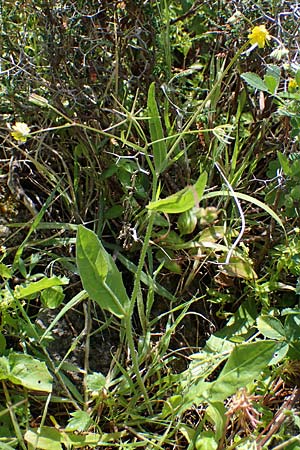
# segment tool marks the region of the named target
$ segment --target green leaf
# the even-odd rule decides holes
[[[62,440],[62,436],[60,431],[54,428],[46,427],[42,427],[39,433],[38,429],[30,430],[26,432],[24,437],[25,441],[29,444],[28,447],[30,449],[55,450],[62,450],[63,448],[61,444]]]
[[[273,341],[258,341],[258,342],[242,344],[236,346],[230,355],[228,360],[216,381],[210,383],[200,381],[198,393],[199,399],[205,399],[208,403],[221,402],[236,392],[239,388],[244,387],[255,379],[259,378],[261,371],[265,369],[272,359],[275,352],[278,347],[278,343]]]
[[[257,74],[250,72],[246,72],[241,75],[241,78],[248,84],[252,87],[259,90],[269,92],[268,86],[265,83]]]
[[[50,450],[61,450],[64,448],[70,449],[79,448],[92,448],[98,445],[108,448],[110,442],[116,442],[126,436],[127,431],[111,433],[95,434],[96,433],[77,434],[70,432],[62,431],[55,428],[43,426],[44,427],[31,429],[26,431],[24,438],[28,445],[29,450],[33,449]]]
[[[72,413],[71,414],[72,417],[70,418],[66,427],[66,431],[75,431],[82,432],[87,431],[93,422],[89,414],[85,411],[84,411],[79,410]]]
[[[298,86],[300,86],[300,70],[298,69],[295,74],[295,79],[297,83]]]
[[[40,292],[45,289],[55,286],[64,285],[68,284],[69,282],[68,278],[64,277],[54,277],[56,276],[49,278],[46,277],[36,282],[32,282],[28,285],[23,287],[24,286],[17,286],[15,289],[15,297],[19,299],[25,298],[32,295]]]
[[[154,159],[154,164],[157,174],[161,173],[167,166],[167,148],[166,143],[164,139],[164,135],[161,121],[160,117],[159,112],[155,98],[155,82],[152,82],[149,88],[148,95],[147,105],[149,118],[149,124],[150,134],[152,142],[153,155]]]
[[[9,376],[10,369],[8,360],[6,357],[2,356],[1,358],[0,356],[0,380],[4,380],[8,378]]]
[[[257,327],[259,331],[263,336],[271,339],[280,340],[285,339],[285,330],[281,322],[276,318],[272,316],[262,315],[257,318]]]
[[[17,385],[21,385],[27,389],[48,392],[52,392],[52,378],[44,362],[38,360],[29,355],[21,354],[11,352],[8,357],[0,357],[0,379],[6,379]]]
[[[291,314],[287,315],[284,326],[285,332],[286,337],[288,341],[296,341],[298,344],[300,340],[300,318],[299,314],[295,313],[297,314]]]
[[[275,94],[278,88],[280,82],[281,70],[278,66],[271,64],[267,66],[267,69],[266,74],[264,78],[264,81],[268,88],[270,93]]]
[[[267,76],[267,74],[264,78],[264,82],[267,88],[270,93],[275,94],[276,91],[278,86],[277,81],[273,76]]]
[[[211,403],[206,410],[206,415],[209,419],[211,423],[215,426],[215,438],[218,442],[222,436],[224,431],[227,418],[226,415],[226,409],[223,403],[219,402],[220,403]]]
[[[12,270],[5,265],[6,264],[0,263],[0,277],[5,278],[3,279],[8,279],[12,277]]]
[[[241,256],[235,255],[230,258],[230,262],[227,264],[221,265],[221,270],[226,274],[231,277],[235,277],[242,278],[248,280],[252,280],[257,279],[257,275],[253,268],[253,263],[250,259],[246,259]]]
[[[77,264],[82,282],[84,288],[90,297],[102,308],[109,311],[118,317],[123,317],[126,313],[126,308],[129,304],[129,300],[123,283],[121,274],[118,269],[112,257],[106,251],[94,232],[81,225],[78,228],[76,242],[76,256]]]
[[[25,433],[24,439],[28,444],[29,449],[34,448],[34,449],[49,450],[61,450],[64,448],[82,448],[86,447],[91,448],[97,445],[100,441],[101,437],[99,434],[95,434],[91,433],[78,435],[80,434],[68,433],[54,428],[48,427],[42,427],[41,429],[37,428],[29,430]]]
[[[199,434],[199,435],[196,440],[195,445],[195,450],[217,450],[218,446],[218,444],[216,441],[215,436],[213,431],[204,431]]]
[[[207,173],[203,172],[200,176],[197,181],[193,186],[189,186],[176,193],[169,196],[167,198],[151,202],[146,206],[150,210],[159,211],[165,213],[175,214],[184,212],[190,209],[195,206],[198,206],[199,202],[201,201],[207,180]]]
[[[287,157],[283,153],[279,152],[277,152],[277,154],[278,160],[283,171],[285,175],[290,175],[291,170],[290,167],[290,163]]]
[[[4,350],[5,352],[6,346],[6,340],[3,334],[1,332],[0,335],[0,354],[3,354]]]
[[[102,373],[98,373],[94,372],[94,373],[88,375],[87,378],[87,390],[90,391],[100,391],[105,387],[106,383],[106,378]]]
[[[64,299],[64,295],[63,291],[62,286],[53,286],[42,291],[41,295],[41,299],[43,306],[47,308],[54,309],[61,305],[61,304]]]

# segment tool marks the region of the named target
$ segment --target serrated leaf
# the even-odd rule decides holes
[[[99,391],[103,389],[105,387],[106,383],[106,378],[102,373],[98,373],[94,372],[94,373],[88,375],[87,378],[87,389],[90,391]]]
[[[171,195],[166,198],[159,200],[151,202],[147,205],[148,210],[159,211],[165,213],[175,214],[184,212],[199,204],[202,198],[204,190],[206,185],[207,179],[207,173],[203,172],[200,176],[197,181],[193,186],[189,186],[176,193]]]
[[[69,283],[69,282],[68,278],[64,277],[54,277],[56,276],[49,278],[46,277],[36,282],[32,282],[28,285],[23,287],[24,286],[17,286],[14,294],[16,298],[20,299],[25,298],[34,294],[39,293],[43,290],[54,286],[65,285]]]
[[[121,274],[118,269],[112,257],[107,253],[102,244],[94,232],[79,224],[77,232],[76,245],[76,260],[83,286],[90,297],[102,308],[109,311],[118,317],[122,317],[126,314],[125,310],[129,303],[128,297],[123,283]]]
[[[166,143],[164,139],[164,135],[161,121],[158,108],[155,97],[155,82],[152,82],[149,88],[148,93],[147,106],[149,117],[149,126],[153,152],[154,162],[155,169],[158,174],[162,172],[166,168],[167,164],[167,148]]]
[[[66,427],[66,431],[75,431],[82,432],[87,431],[93,422],[89,414],[85,411],[84,411],[79,410],[72,413],[71,414],[71,418],[70,418]]]
[[[252,87],[258,90],[269,92],[269,90],[267,86],[263,80],[255,73],[250,72],[246,72],[241,75],[241,78],[248,84]]]

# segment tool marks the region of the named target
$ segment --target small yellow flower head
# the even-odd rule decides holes
[[[26,142],[27,138],[28,137],[30,133],[30,129],[26,123],[20,122],[16,122],[12,127],[11,135],[12,135],[14,139],[20,142]]]
[[[288,91],[291,92],[295,92],[295,91],[298,86],[298,85],[295,79],[294,78],[290,78],[292,79],[289,79],[288,86]]]
[[[248,37],[250,41],[251,45],[258,45],[259,48],[264,48],[267,42],[267,41],[271,39],[271,37],[268,31],[265,26],[266,25],[261,25],[259,26],[255,26],[252,30]]]

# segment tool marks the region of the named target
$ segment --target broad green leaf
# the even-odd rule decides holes
[[[269,90],[267,86],[263,80],[255,73],[250,72],[246,72],[241,75],[241,78],[248,84],[252,87],[259,90],[269,92]]]
[[[236,392],[239,388],[244,387],[255,379],[259,378],[261,371],[266,368],[272,359],[274,354],[278,347],[278,343],[273,341],[258,341],[258,342],[242,344],[236,346],[230,355],[228,360],[216,381],[212,382],[200,382],[198,385],[198,394],[199,400],[203,399],[210,403],[221,402]]]
[[[296,341],[299,346],[300,336],[300,318],[299,314],[295,313],[297,314],[291,314],[287,315],[284,326],[286,338],[289,341]]]
[[[275,94],[276,91],[278,86],[277,81],[273,76],[268,76],[267,74],[264,78],[264,82],[267,87],[269,92],[273,94]]]
[[[155,98],[155,82],[152,82],[149,88],[148,95],[147,105],[149,118],[149,126],[153,152],[154,162],[155,169],[158,174],[162,172],[166,168],[167,164],[167,148],[166,143],[164,139],[164,135],[161,120],[159,114],[159,112]]]
[[[100,441],[101,437],[99,434],[87,433],[89,434],[78,434],[67,432],[61,431],[57,429],[49,427],[43,427],[39,430],[38,428],[29,430],[26,432],[24,438],[28,445],[29,450],[37,448],[43,450],[61,450],[65,448],[92,448],[97,445]]]
[[[118,269],[112,257],[106,251],[94,232],[80,225],[77,232],[76,247],[76,260],[83,286],[91,299],[98,303],[100,307],[111,312],[118,317],[123,317],[126,313],[126,308],[129,304],[129,300],[123,283],[121,274]]]
[[[215,435],[213,431],[204,431],[200,433],[199,434],[195,443],[195,450],[217,450],[218,446],[218,444],[215,438]]]
[[[266,76],[271,76],[276,80],[277,84],[278,85],[279,85],[281,76],[281,69],[278,65],[270,64],[267,66]]]
[[[24,436],[25,441],[28,443],[28,449],[55,450],[81,448],[93,448],[98,445],[108,448],[109,443],[118,441],[127,435],[127,431],[111,433],[95,434],[96,433],[76,434],[72,432],[62,431],[52,427],[42,426],[44,427],[31,429],[26,432]]]
[[[295,79],[299,87],[300,85],[300,70],[298,69],[295,74]]]
[[[262,315],[257,318],[257,327],[259,331],[263,336],[271,339],[280,340],[285,339],[285,330],[281,322],[276,318],[272,316],[264,315]]]
[[[46,277],[36,282],[32,282],[28,285],[23,287],[24,286],[17,286],[15,289],[15,297],[19,299],[25,298],[34,294],[39,293],[43,290],[54,286],[65,285],[69,283],[69,282],[68,278],[64,277],[54,277],[56,276],[49,278]]]
[[[207,173],[203,172],[200,176],[197,181],[193,186],[189,186],[170,196],[166,198],[160,200],[154,201],[149,203],[147,207],[149,210],[158,211],[165,213],[175,214],[184,212],[190,209],[195,206],[198,206],[199,202],[201,201],[207,180]]]
[[[41,295],[41,299],[43,306],[47,308],[54,309],[61,305],[61,304],[64,299],[64,295],[63,291],[62,286],[53,286],[42,291]]]
[[[25,434],[24,438],[28,445],[29,450],[38,448],[44,450],[63,450],[62,444],[61,444],[63,440],[62,433],[58,430],[54,428],[47,427],[43,427],[38,433],[38,429],[28,430]]]
[[[275,94],[278,88],[280,82],[281,72],[281,68],[277,66],[271,64],[267,66],[267,69],[266,74],[264,78],[264,81],[267,86],[269,90],[272,94]]]
[[[10,370],[8,378],[13,383],[20,385],[30,390],[34,390],[46,392],[52,392],[52,377],[48,371],[45,363],[33,358],[32,356],[24,354],[10,353],[8,359]]]
[[[71,416],[66,427],[66,431],[75,431],[82,432],[87,431],[93,422],[90,415],[85,411],[79,410],[70,414]]]
[[[274,353],[273,357],[270,362],[270,365],[275,365],[282,361],[285,357],[287,354],[290,348],[288,343],[285,341],[280,341],[276,350]]]

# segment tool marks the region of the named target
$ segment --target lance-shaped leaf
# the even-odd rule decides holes
[[[76,249],[77,264],[84,289],[86,290],[91,299],[95,301],[102,308],[109,311],[113,314],[119,317],[123,317],[126,313],[126,308],[129,304],[129,300],[123,283],[121,274],[118,269],[112,257],[106,251],[95,233],[81,225],[80,225],[77,232]]]
[[[147,207],[148,209],[165,213],[175,214],[184,212],[190,209],[195,206],[198,206],[199,202],[201,201],[207,180],[207,173],[203,172],[200,176],[195,184],[191,186],[188,186],[176,193],[171,195],[166,198],[151,202],[149,204]]]
[[[164,135],[161,121],[158,108],[155,97],[155,81],[149,87],[147,103],[148,113],[150,117],[149,120],[149,126],[150,134],[152,142],[152,147],[154,160],[154,164],[156,172],[159,173],[166,168],[167,162],[167,148],[166,143],[164,139]]]
[[[196,386],[195,390],[199,399],[204,399],[209,402],[221,402],[228,397],[234,394],[239,388],[244,387],[255,379],[258,379],[261,373],[270,363],[278,347],[278,342],[274,341],[259,341],[257,342],[247,343],[236,346],[230,355],[228,360],[216,381],[210,382],[205,382],[201,380]]]

